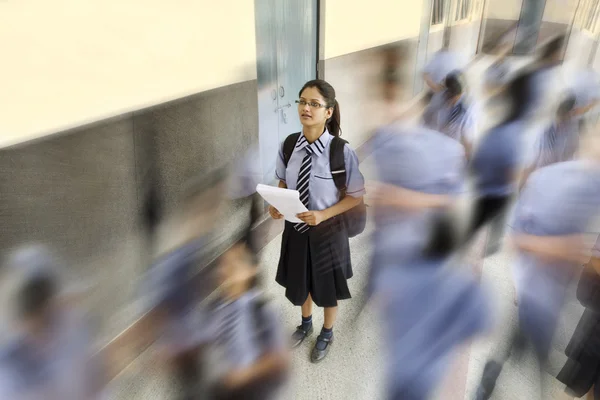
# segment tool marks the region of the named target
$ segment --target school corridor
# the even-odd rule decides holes
[[[490,65],[488,45],[522,20],[529,20],[531,49],[558,34],[568,34],[566,57],[572,65],[600,70],[600,0],[368,0],[204,0],[169,2],[154,0],[64,0],[0,1],[0,48],[4,59],[0,76],[0,259],[22,245],[39,242],[55,250],[64,264],[66,283],[83,284],[81,305],[94,322],[94,346],[117,355],[108,398],[118,400],[172,400],[179,389],[166,378],[165,366],[156,362],[155,347],[146,342],[130,348],[122,338],[129,332],[144,329],[146,294],[140,283],[153,259],[181,233],[170,220],[179,209],[184,183],[213,169],[233,165],[250,149],[255,149],[261,183],[277,186],[275,170],[278,145],[290,134],[302,130],[295,104],[302,84],[315,78],[327,80],[335,89],[343,136],[357,152],[365,178],[374,178],[368,140],[387,115],[382,95],[382,49],[400,48],[400,67],[392,75],[402,83],[401,102],[408,102],[424,93],[423,67],[442,48],[461,54],[468,60],[480,57],[467,73],[468,88],[478,99],[483,70]],[[349,284],[353,299],[341,303],[331,352],[321,364],[311,364],[309,355],[317,333],[293,351],[293,377],[282,400],[383,400],[384,380],[382,358],[387,346],[380,336],[380,319],[373,307],[361,310],[371,254],[371,220],[365,232],[350,240],[354,275]],[[482,258],[487,235],[483,231],[466,257],[495,301],[497,320],[493,334],[463,347],[455,355],[452,371],[436,397],[440,400],[471,400],[487,358],[508,347],[508,333],[516,321],[509,251]],[[301,318],[299,309],[291,306],[275,279],[281,241],[282,222],[270,220],[265,207],[262,222],[255,227],[261,242],[260,260],[267,296],[280,309],[282,326],[291,333]],[[533,354],[522,362],[511,359],[499,381],[493,399],[527,400],[539,397]],[[564,349],[583,310],[571,292],[561,321],[545,382],[555,396],[563,389],[553,377],[565,361]],[[240,231],[251,207],[246,201],[229,201],[208,258],[213,261],[231,245],[229,239]],[[9,328],[12,302],[0,277],[0,326]],[[527,50],[513,46],[512,53],[525,63]],[[158,232],[156,237],[147,237],[151,218]],[[517,30],[507,40],[515,41],[529,31]],[[321,326],[323,315],[315,308],[315,327]],[[480,130],[494,119],[488,116]],[[2,340],[9,329],[0,330]]]

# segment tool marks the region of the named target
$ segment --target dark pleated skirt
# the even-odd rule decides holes
[[[577,289],[577,298],[586,308],[580,320],[566,349],[565,353],[569,358],[556,378],[567,386],[567,390],[575,396],[581,397],[587,393],[594,384],[597,392],[600,387],[600,311],[600,278],[590,266],[586,266],[583,271]],[[600,393],[596,393],[595,397],[600,399]]]
[[[568,390],[577,397],[581,397],[587,393],[594,384],[600,384],[600,314],[586,308],[583,314],[566,349],[565,353],[569,357],[564,366],[556,378],[566,385]]]
[[[276,281],[286,289],[286,296],[293,304],[298,306],[302,305],[310,294],[315,304],[320,307],[337,307],[337,301],[352,298],[346,281],[353,276],[351,261],[348,235],[342,218],[335,217],[326,221],[304,233],[297,232],[294,228],[294,224],[286,221],[282,239],[280,258],[276,277]]]

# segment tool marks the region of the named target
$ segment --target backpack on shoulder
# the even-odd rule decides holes
[[[340,201],[346,196],[347,188],[346,183],[347,177],[344,156],[344,147],[348,142],[334,135],[330,147],[330,170],[336,187],[340,193]],[[359,204],[341,215],[350,238],[359,235],[364,231],[366,224],[366,205],[362,199]],[[283,147],[284,164],[287,166],[299,137],[302,132],[298,132],[290,135],[285,139]]]

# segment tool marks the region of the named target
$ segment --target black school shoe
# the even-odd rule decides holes
[[[304,330],[302,325],[299,325],[296,329],[296,331],[292,334],[291,339],[291,347],[294,348],[298,347],[313,331],[314,329],[312,323],[309,328],[306,330]]]
[[[323,360],[327,355],[332,344],[334,340],[333,333],[329,339],[321,334],[317,338],[317,340],[311,354],[311,360],[313,363],[317,363]]]

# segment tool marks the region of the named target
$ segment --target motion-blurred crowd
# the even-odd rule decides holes
[[[66,264],[45,246],[33,245],[16,250],[5,262],[10,290],[10,322],[0,348],[0,399],[108,399],[114,358],[128,346],[152,343],[157,364],[166,366],[179,383],[177,393],[186,399],[267,399],[280,397],[291,369],[289,347],[297,347],[313,333],[312,304],[323,307],[325,321],[310,355],[313,362],[324,360],[331,348],[338,301],[351,298],[346,282],[352,275],[348,237],[372,243],[366,305],[361,308],[381,315],[380,327],[388,350],[384,353],[387,399],[426,399],[432,396],[451,368],[453,349],[477,336],[491,332],[497,321],[489,293],[468,256],[481,230],[489,228],[484,254],[490,257],[503,248],[511,251],[518,327],[510,331],[510,349],[502,349],[484,365],[475,398],[489,400],[506,359],[530,347],[535,353],[543,374],[570,284],[578,282],[577,297],[586,309],[567,349],[568,360],[556,378],[566,385],[566,398],[580,397],[600,386],[600,300],[600,240],[593,246],[596,219],[600,210],[600,143],[592,115],[600,99],[600,77],[588,70],[568,71],[563,64],[565,37],[556,37],[540,47],[534,57],[511,58],[504,35],[497,40],[489,56],[468,61],[446,47],[434,55],[423,70],[425,89],[419,100],[400,110],[398,105],[408,89],[401,72],[407,57],[401,46],[382,50],[381,96],[388,116],[369,141],[376,174],[367,193],[356,155],[346,142],[340,142],[340,109],[333,88],[324,81],[310,81],[299,91],[298,114],[304,131],[280,146],[276,178],[281,189],[296,190],[309,211],[296,216],[299,222],[266,205],[255,189],[262,179],[256,149],[251,150],[232,167],[203,173],[185,185],[174,220],[176,238],[154,258],[138,289],[144,304],[144,329],[131,329],[118,339],[124,345],[95,349],[93,326],[82,308],[84,293],[70,288]],[[291,346],[274,304],[265,299],[262,268],[257,224],[267,216],[286,219],[276,281],[286,289],[286,298],[303,312],[301,323],[293,332]],[[229,233],[226,249],[213,261],[215,235],[221,211],[229,201],[243,199],[250,206],[244,230]],[[154,243],[160,216],[150,201],[147,226]],[[482,84],[475,89],[469,82],[476,68],[484,69]],[[370,235],[363,233],[366,214],[372,223]]]

